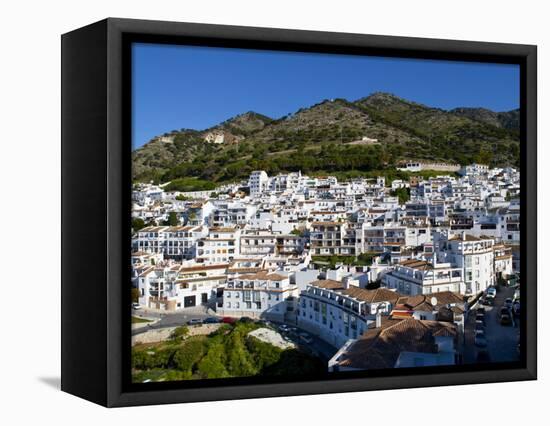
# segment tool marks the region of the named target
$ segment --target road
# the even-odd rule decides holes
[[[309,332],[305,331],[294,325],[288,325],[298,330],[295,332],[282,332],[281,334],[296,345],[302,350],[320,358],[327,362],[331,359],[334,354],[338,351],[338,348],[333,347],[333,346]],[[299,333],[306,333],[311,338],[312,342],[307,343],[300,338]],[[273,323],[273,325],[277,327],[277,325]]]
[[[133,311],[132,315],[136,317],[151,319],[159,319],[155,323],[132,331],[132,335],[136,335],[144,332],[150,329],[157,329],[184,325],[191,319],[204,319],[208,317],[216,316],[215,312],[203,306],[196,306],[198,307],[188,308],[183,311],[173,312],[160,312],[156,310],[141,309]]]
[[[475,327],[475,312],[471,312],[467,321],[465,328],[465,340],[464,363],[477,363],[477,355],[480,350],[488,350],[491,362],[509,362],[519,360],[519,355],[517,349],[517,345],[519,341],[519,319],[514,317],[514,324],[507,326],[500,325],[499,316],[500,309],[503,305],[506,298],[513,298],[514,293],[514,289],[505,287],[498,289],[494,306],[484,306],[485,310],[487,348],[478,348],[474,345]],[[474,310],[481,305],[475,304],[472,309]]]

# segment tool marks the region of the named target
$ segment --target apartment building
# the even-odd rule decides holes
[[[437,251],[437,256],[444,261],[452,262],[453,266],[460,268],[464,283],[458,291],[463,294],[474,294],[482,291],[495,284],[494,259],[494,239],[489,237],[476,237],[462,232],[453,236],[447,237],[435,233],[434,244]]]
[[[250,190],[250,197],[256,197],[261,196],[263,192],[267,190],[268,186],[269,179],[267,173],[264,171],[254,171],[250,174],[248,183]]]
[[[215,228],[210,228],[207,237],[201,238],[197,243],[197,252],[196,261],[199,263],[211,264],[220,263],[227,263],[233,260],[240,252],[240,241],[241,229],[236,227]]]
[[[345,256],[354,255],[356,250],[355,245],[355,231],[349,228],[349,224],[343,221],[341,222],[328,221],[326,222],[314,222],[310,225],[312,229],[310,234],[312,255],[340,255]]]
[[[298,325],[306,330],[310,331],[335,347],[340,347],[350,338],[354,339],[363,334],[371,323],[376,322],[376,315],[389,315],[393,307],[397,302],[400,296],[397,292],[382,288],[375,290],[367,290],[350,285],[349,282],[325,279],[311,282],[300,295],[300,305],[298,319]]]
[[[449,263],[431,263],[425,260],[411,259],[402,262],[394,266],[392,270],[388,272],[383,276],[382,281],[383,285],[390,289],[395,289],[400,293],[406,295],[417,295],[435,293],[446,291],[464,293],[463,267],[454,267]]]
[[[169,227],[161,226],[152,226],[143,228],[137,232],[132,242],[132,247],[134,251],[149,253],[164,254],[165,246],[165,235],[164,231]]]
[[[277,237],[270,230],[258,230],[252,229],[250,230],[245,230],[241,233],[240,242],[240,254],[244,256],[264,256],[275,253]]]
[[[205,227],[201,226],[178,226],[176,227],[169,227],[164,230],[164,242],[165,246],[164,253],[165,258],[180,260],[187,259],[193,259],[196,255],[196,247],[197,241],[207,235],[207,231]]]
[[[152,267],[145,270],[138,276],[137,285],[139,292],[139,304],[148,308],[167,311],[173,311],[196,306],[201,304],[214,306],[217,298],[217,288],[224,285],[226,281],[227,264],[203,266],[185,267],[177,264]]]
[[[290,283],[289,275],[263,270],[256,273],[230,277],[223,291],[223,305],[216,310],[218,314],[224,316],[258,318],[267,319],[279,322],[284,322],[287,315],[293,315],[298,295],[297,285]]]

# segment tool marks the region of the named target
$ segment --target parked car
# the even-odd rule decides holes
[[[476,315],[476,324],[482,324],[484,326],[486,325],[485,318],[483,315]]]
[[[484,305],[489,306],[493,306],[494,304],[494,298],[486,297],[482,299],[481,303]]]
[[[487,289],[486,298],[489,298],[494,299],[496,296],[496,288],[494,287],[490,287]]]
[[[203,323],[203,320],[199,318],[193,318],[187,321],[188,326],[189,325],[199,325]]]
[[[282,332],[286,332],[289,331],[289,326],[285,325],[287,324],[281,324],[283,325],[279,325],[278,329]]]
[[[491,361],[489,353],[487,350],[479,350],[477,354],[477,362],[482,363],[486,363]]]
[[[221,322],[221,320],[219,318],[215,317],[209,317],[205,319],[204,319],[203,323],[206,324],[216,324]]]
[[[303,332],[299,334],[301,340],[309,344],[313,342],[313,340],[309,334],[304,332]]]
[[[514,303],[512,307],[512,311],[515,316],[519,316],[520,314],[520,302],[518,301],[514,302]]]
[[[479,331],[485,332],[485,326],[482,324],[476,322],[475,329],[476,334]]]
[[[486,347],[487,345],[487,341],[484,335],[479,334],[475,336],[474,342],[475,346],[480,347]]]
[[[513,300],[511,298],[507,298],[504,303],[504,307],[505,306],[510,309],[511,309],[513,304]]]
[[[132,309],[135,310],[139,310],[141,309],[141,305],[138,303],[132,303]]]
[[[476,337],[477,335],[481,335],[485,336],[485,329],[483,328],[477,328],[476,327],[475,332]]]
[[[230,324],[234,324],[237,321],[236,318],[230,317],[223,317],[222,319],[222,323]]]
[[[503,325],[511,325],[512,323],[512,319],[510,315],[508,314],[502,314],[500,318],[500,324]]]
[[[499,312],[499,316],[505,315],[509,315],[510,313],[510,311],[508,307],[504,306],[502,307],[501,307]]]
[[[244,316],[246,317],[241,317],[239,320],[240,322],[245,323],[251,323],[255,321],[252,318],[248,317]]]
[[[480,306],[481,307],[476,308],[476,315],[484,315],[486,311],[484,307]]]

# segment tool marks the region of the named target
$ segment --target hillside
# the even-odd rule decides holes
[[[505,112],[496,112],[483,108],[467,108],[464,107],[460,108],[456,108],[450,111],[451,112],[456,115],[460,115],[478,121],[498,127],[519,132],[519,109]]]
[[[492,111],[475,114],[467,108],[447,111],[419,104],[385,93],[376,93],[353,102],[342,99],[326,100],[278,119],[273,119],[254,112],[246,112],[206,130],[184,129],[167,133],[154,139],[133,153],[134,179],[163,181],[182,180],[187,188],[196,181],[222,182],[245,178],[251,170],[262,169],[270,173],[300,170],[306,173],[328,173],[356,171],[360,173],[392,168],[401,160],[408,159],[457,162],[463,164],[476,161],[498,165],[518,165],[519,144],[514,111],[492,115]]]

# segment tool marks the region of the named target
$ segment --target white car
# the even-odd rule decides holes
[[[138,303],[132,303],[132,309],[135,310],[140,310],[141,308],[140,304]]]
[[[493,287],[489,287],[487,290],[487,296],[485,297],[491,298],[495,298],[496,296],[496,289]]]

